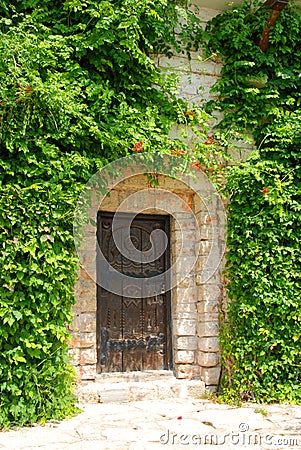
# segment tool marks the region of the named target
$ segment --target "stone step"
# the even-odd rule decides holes
[[[130,382],[137,382],[158,381],[162,379],[174,378],[173,372],[168,370],[144,370],[146,371],[122,372],[114,372],[97,374],[95,378],[95,382],[101,383],[103,384],[107,383]]]
[[[194,398],[199,399],[203,397],[206,390],[204,381],[198,380],[180,380],[169,374],[159,374],[156,379],[153,374],[141,375],[140,372],[138,379],[145,377],[145,381],[134,381],[130,378],[134,377],[138,374],[127,376],[125,381],[117,377],[114,381],[108,382],[108,377],[104,377],[106,380],[99,381],[100,377],[94,381],[88,381],[79,383],[76,388],[76,393],[79,403],[100,403],[125,402],[174,398]]]

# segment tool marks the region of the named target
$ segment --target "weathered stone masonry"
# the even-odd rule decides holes
[[[178,204],[174,206],[175,211],[171,220],[171,246],[172,264],[179,255],[181,242],[183,242],[182,259],[177,269],[181,272],[181,265],[187,263],[190,258],[195,258],[195,226],[187,209],[188,204],[196,215],[201,235],[200,249],[197,255],[197,261],[191,273],[180,283],[172,289],[172,329],[174,373],[177,378],[194,379],[202,379],[208,385],[216,385],[220,374],[218,347],[218,307],[222,297],[221,270],[220,261],[222,257],[224,233],[223,211],[216,209],[214,217],[209,217],[206,205],[201,203],[184,183],[160,176],[159,181],[160,188],[172,193],[181,198],[186,206],[181,210],[177,210]],[[73,358],[74,364],[81,379],[94,379],[96,374],[96,284],[84,270],[79,270],[79,279],[75,290],[76,304],[74,308],[74,319],[71,330],[70,354]],[[128,179],[116,186],[109,196],[101,205],[101,210],[114,212],[123,200],[135,192],[147,188],[147,180],[142,174]],[[149,208],[143,213],[160,214],[164,213],[164,205],[171,200],[164,197],[164,192],[159,189],[151,188],[143,205],[136,205],[139,211],[143,208]],[[202,282],[203,268],[210,251],[213,252],[212,262],[218,269],[204,285]],[[90,260],[85,263],[95,266],[96,251],[91,249]],[[218,238],[217,242],[212,241],[212,227],[216,228],[215,233]],[[210,183],[202,188],[207,196],[210,189]],[[182,274],[175,272],[172,277],[176,280]],[[177,217],[182,223],[182,231],[177,222]],[[220,201],[215,201],[216,206],[221,205]]]

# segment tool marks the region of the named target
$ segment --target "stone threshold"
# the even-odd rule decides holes
[[[163,400],[169,398],[190,398],[201,399],[204,395],[206,391],[205,383],[200,380],[190,380],[176,379],[171,371],[161,370],[163,371],[152,371],[116,373],[104,373],[97,375],[94,381],[82,381],[77,384],[75,391],[79,403],[100,403],[123,402],[150,400]]]
[[[174,373],[170,370],[147,370],[143,371],[123,372],[114,372],[106,373],[104,372],[95,376],[95,381],[101,383],[129,382],[144,382],[169,378],[174,378]]]

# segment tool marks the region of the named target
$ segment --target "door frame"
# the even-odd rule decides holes
[[[165,314],[166,344],[166,349],[164,357],[164,370],[174,370],[173,347],[172,320],[172,302],[171,289],[164,294],[166,299]],[[147,220],[149,221],[164,220],[164,230],[168,237],[168,242],[167,247],[164,253],[164,257],[165,271],[170,269],[172,257],[171,252],[172,247],[171,244],[171,234],[170,217],[169,215],[155,214],[136,214],[134,218]],[[96,372],[101,373],[100,355],[101,345],[101,335],[100,331],[101,325],[101,314],[100,301],[101,297],[100,293],[102,289],[100,281],[101,274],[99,272],[99,265],[96,263],[97,271],[97,287],[96,291],[97,301],[96,326],[96,339],[97,357]],[[97,242],[99,242],[100,237],[101,223],[104,218],[114,218],[115,212],[104,211],[100,210],[97,214]],[[134,214],[126,213],[119,213],[117,214],[126,217]]]

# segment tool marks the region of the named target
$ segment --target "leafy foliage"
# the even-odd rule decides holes
[[[229,302],[222,316],[221,349],[225,376],[223,382],[222,398],[228,400],[285,401],[300,401],[301,397],[300,292],[301,255],[300,250],[301,137],[300,76],[301,63],[299,42],[301,30],[301,15],[295,7],[285,8],[280,14],[275,26],[271,29],[269,47],[265,53],[261,51],[258,44],[267,19],[271,13],[258,3],[246,2],[214,18],[208,28],[210,50],[219,54],[224,63],[221,79],[217,83],[214,89],[220,93],[217,101],[211,102],[210,107],[221,110],[224,116],[219,126],[234,135],[252,132],[258,149],[245,162],[228,170],[227,192],[230,197],[228,209],[228,249],[226,271]]]
[[[198,20],[181,1],[119,0],[77,0],[53,1],[21,0],[17,2],[0,2],[0,37],[1,43],[0,66],[0,265],[0,313],[2,320],[0,335],[0,388],[1,394],[0,427],[62,417],[74,413],[72,389],[75,377],[67,358],[67,337],[66,324],[70,323],[75,277],[78,262],[74,255],[72,232],[73,214],[77,197],[83,185],[97,169],[113,160],[139,150],[147,152],[157,151],[183,155],[189,147],[185,139],[172,139],[168,135],[174,122],[181,124],[186,131],[192,127],[202,141],[206,140],[208,113],[177,98],[177,77],[160,71],[151,58],[151,53],[160,52],[171,55],[172,51],[189,52],[198,48],[203,32]],[[200,143],[193,158],[195,165],[207,150],[207,146]]]
[[[207,50],[218,55],[224,63],[221,78],[214,87],[214,91],[220,93],[217,102],[213,101],[208,104],[210,110],[215,108],[224,112],[224,119],[220,122],[219,127],[233,130],[241,133],[260,132],[261,127],[273,122],[274,118],[287,111],[292,112],[300,107],[300,88],[301,84],[299,63],[301,55],[299,43],[301,33],[300,26],[300,14],[297,8],[287,7],[282,10],[276,24],[271,30],[267,52],[260,51],[259,43],[268,18],[271,14],[271,10],[264,8],[261,2],[244,1],[241,5],[231,9],[213,19],[208,27],[209,40]],[[257,133],[255,139],[259,142]]]

